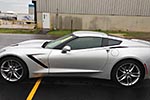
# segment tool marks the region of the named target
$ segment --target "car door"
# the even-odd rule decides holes
[[[80,38],[82,37],[75,39],[66,44],[66,45],[71,47],[71,51],[65,52],[67,53],[62,53],[62,50],[60,49],[53,49],[49,57],[50,71],[50,73],[71,73],[83,72],[87,73],[92,72],[101,72],[103,67],[104,67],[107,61],[107,52],[105,48],[101,47],[102,41],[102,39],[101,38],[89,37]]]

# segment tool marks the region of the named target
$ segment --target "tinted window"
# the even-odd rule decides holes
[[[122,41],[112,39],[104,38],[103,37],[103,41],[102,46],[108,46],[119,45]]]
[[[108,39],[108,46],[118,45],[122,42],[121,41],[110,39]]]
[[[69,45],[73,50],[77,49],[81,49],[92,48],[100,47],[102,42],[102,39],[100,38],[96,38],[92,37],[94,38],[90,37],[85,37],[87,38],[78,38],[74,40],[73,40],[66,45]]]

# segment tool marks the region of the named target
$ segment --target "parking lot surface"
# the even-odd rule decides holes
[[[25,100],[29,98],[35,100],[150,100],[150,80],[146,80],[138,86],[130,88],[125,88],[116,86],[114,83],[108,80],[98,79],[83,78],[79,78],[51,77],[45,77],[47,78],[42,78],[40,82],[38,82],[39,78],[26,80],[20,83],[16,83],[14,84],[5,82],[1,77],[0,80],[0,100]],[[53,38],[49,35],[36,35],[14,34],[0,34],[0,48],[12,44],[26,40],[33,39],[51,39]]]
[[[150,96],[150,82],[149,80],[145,80],[141,85],[133,88],[122,88],[117,86],[110,81],[108,80],[83,78],[51,78],[53,79],[48,78],[44,78],[36,93],[34,97],[34,100],[43,100],[42,98],[44,98],[44,100],[83,100],[149,100]]]

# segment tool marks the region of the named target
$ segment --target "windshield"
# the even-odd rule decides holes
[[[61,44],[71,39],[72,38],[74,37],[71,35],[67,35],[65,36],[64,36],[55,40],[51,42],[46,45],[46,48],[52,49]]]

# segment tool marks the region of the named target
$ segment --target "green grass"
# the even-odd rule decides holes
[[[114,32],[116,31],[111,32],[113,31],[108,32],[110,31],[106,32],[107,33],[112,35],[115,34],[120,34],[124,36],[126,38],[134,38],[141,39],[150,40],[150,32],[123,32],[119,31],[121,32],[118,31]]]
[[[26,34],[34,34],[39,32],[39,29],[31,29],[33,30],[29,29],[0,29],[0,33],[10,33],[19,34],[17,33]]]
[[[141,38],[150,39],[150,33],[144,33],[140,32],[142,33],[138,32],[132,32],[128,33],[125,33],[125,37],[134,38],[132,37],[136,38],[140,38],[143,39]]]
[[[150,40],[150,31],[149,33],[147,32],[148,33],[142,32],[131,32],[117,31],[107,31],[95,30],[101,32],[105,32],[105,33],[113,35],[120,34],[120,35],[125,37],[126,38],[135,38],[139,39]],[[41,30],[39,29],[28,30],[26,29],[0,29],[0,33],[8,33],[19,34],[17,33],[26,34],[35,34],[39,32]],[[55,31],[49,31],[48,34],[54,36],[59,37],[72,33],[71,30],[57,30]]]
[[[57,36],[59,37],[69,34],[73,33],[69,30],[60,30],[56,31],[51,31],[47,34]]]

